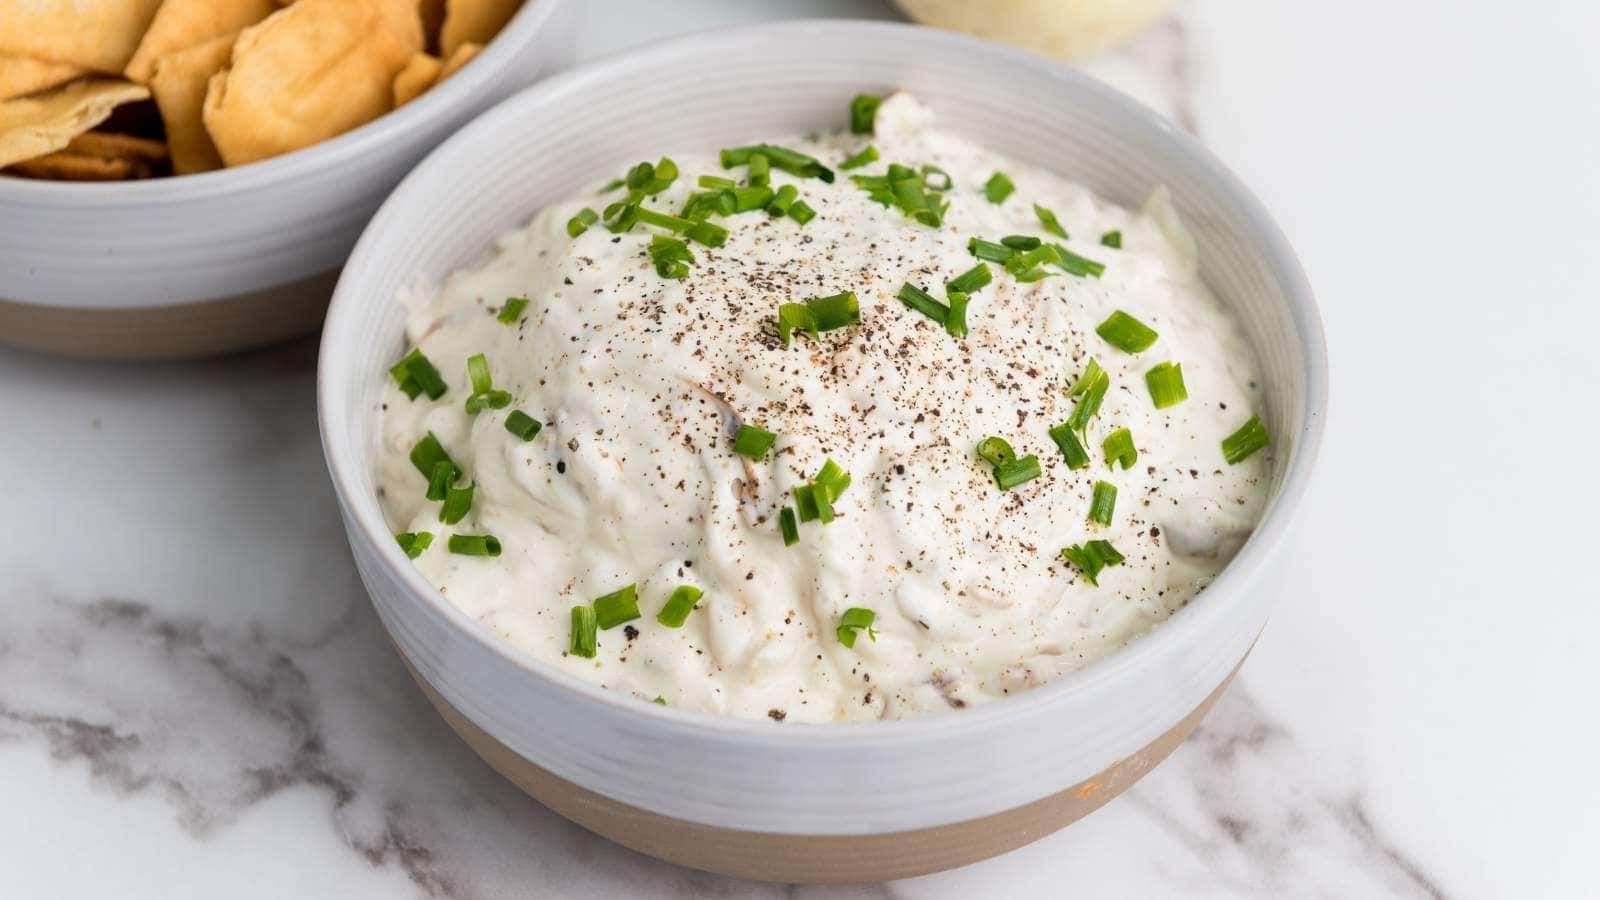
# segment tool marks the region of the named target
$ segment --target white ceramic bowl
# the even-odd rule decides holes
[[[545,81],[486,114],[430,155],[378,211],[344,270],[324,330],[318,387],[324,446],[358,568],[395,643],[446,716],[493,764],[559,812],[638,849],[704,868],[784,880],[853,880],[912,874],[970,861],[1030,841],[1086,812],[1130,783],[1182,738],[1245,656],[1276,598],[1270,572],[1311,470],[1321,436],[1326,384],[1324,339],[1313,298],[1291,250],[1258,201],[1204,148],[1135,102],[1069,69],[995,44],[913,26],[833,22],[802,22],[711,32],[674,40]],[[510,647],[458,611],[417,573],[388,532],[375,495],[374,462],[385,370],[403,352],[401,290],[479,261],[497,236],[525,222],[539,209],[641,159],[840,125],[851,95],[905,87],[934,107],[944,126],[1013,157],[1067,174],[1119,203],[1137,205],[1154,185],[1166,184],[1199,242],[1204,276],[1243,322],[1263,364],[1268,421],[1278,459],[1266,516],[1239,556],[1195,602],[1127,649],[1044,687],[976,708],[908,721],[800,727],[727,718],[647,704],[580,682]]]
[[[461,71],[415,101],[358,129],[307,149],[246,166],[181,177],[114,183],[66,183],[0,177],[0,341],[76,355],[107,357],[190,356],[241,348],[313,331],[320,322],[338,270],[369,217],[392,188],[424,154],[474,116],[567,60],[576,6],[567,0],[530,0],[483,52]]]

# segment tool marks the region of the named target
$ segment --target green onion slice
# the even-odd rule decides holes
[[[1090,461],[1089,455],[1069,423],[1063,423],[1050,429],[1048,433],[1061,451],[1064,457],[1069,469],[1078,469],[1088,465]]]
[[[683,279],[688,273],[690,264],[695,262],[695,258],[683,241],[657,234],[652,236],[651,242],[647,249],[648,254],[655,266],[658,276],[669,279]]]
[[[850,104],[850,128],[852,133],[859,134],[872,134],[874,130],[874,119],[883,98],[878,96],[863,94],[854,97]]]
[[[858,168],[876,161],[880,158],[878,150],[872,144],[868,145],[839,164],[840,170],[848,170]]]
[[[1122,469],[1127,470],[1137,462],[1138,453],[1129,429],[1125,427],[1115,430],[1102,441],[1102,450],[1109,468],[1114,468],[1120,463]]]
[[[1006,247],[1021,251],[1029,251],[1034,250],[1041,246],[1042,242],[1039,238],[1029,235],[1020,235],[1014,234],[1002,237],[1000,243]]]
[[[474,394],[488,393],[493,387],[492,379],[484,353],[478,353],[467,358],[467,367],[470,380]]]
[[[432,479],[437,464],[442,462],[448,464],[452,472],[459,472],[459,468],[444,449],[435,435],[430,430],[410,451],[409,458],[425,478]],[[431,497],[428,499],[443,499],[442,495],[438,497]]]
[[[796,486],[793,490],[798,517],[800,522],[809,522],[819,518],[819,513],[814,491],[814,484]]]
[[[836,501],[851,484],[851,476],[835,463],[832,459],[828,457],[814,480],[815,485],[825,490],[829,501]]]
[[[1021,281],[1036,281],[1048,275],[1040,268],[1042,264],[1059,262],[1059,254],[1052,245],[1042,245],[1028,251],[1016,253],[1005,262],[1004,266],[1007,272]]]
[[[1051,233],[1064,240],[1070,236],[1061,225],[1055,213],[1051,210],[1035,202],[1033,208],[1042,226]]]
[[[566,228],[568,235],[575,238],[583,233],[599,219],[598,215],[593,209],[585,207],[567,221]]]
[[[495,557],[500,556],[502,550],[500,541],[493,535],[472,535],[454,534],[449,537],[447,545],[449,552],[460,555]]]
[[[1003,264],[1017,252],[1008,246],[974,237],[969,240],[968,247],[969,253],[979,259]]]
[[[1040,477],[1042,471],[1037,456],[1031,454],[1016,459],[1008,463],[995,467],[994,476],[998,487],[1003,491]]]
[[[456,524],[470,511],[475,491],[475,483],[470,483],[463,488],[449,487],[440,511],[440,520],[445,524]]]
[[[951,177],[946,171],[939,167],[931,165],[922,165],[920,170],[925,188],[938,192],[942,192],[950,190],[953,184]]]
[[[504,324],[515,324],[519,319],[529,303],[528,297],[509,297],[505,302],[497,317],[498,321]]]
[[[597,649],[597,617],[594,609],[586,605],[572,607],[571,613],[571,634],[569,652],[573,655],[588,658],[595,658]]]
[[[777,436],[773,433],[757,427],[741,424],[733,440],[732,448],[736,453],[758,461],[764,457],[774,444]]]
[[[1187,400],[1187,393],[1180,364],[1168,361],[1159,364],[1147,372],[1145,377],[1152,400],[1157,409],[1165,409]]]
[[[793,185],[784,185],[779,188],[765,208],[769,215],[779,217],[786,215],[798,198],[798,189]]]
[[[506,430],[525,442],[531,440],[538,435],[542,427],[541,423],[521,410],[513,410],[507,417],[504,424]]]
[[[751,155],[747,163],[747,181],[749,185],[765,187],[770,184],[770,159],[763,153],[758,152]]]
[[[805,304],[814,317],[817,330],[828,331],[860,323],[859,303],[854,292],[843,292],[832,296],[805,300]]]
[[[946,283],[946,291],[958,291],[969,295],[975,293],[992,281],[992,273],[987,264],[981,261],[973,267]]]
[[[1101,237],[1100,242],[1103,246],[1119,249],[1122,247],[1122,233],[1118,230],[1113,230],[1104,233]]]
[[[979,456],[991,465],[996,467],[1008,464],[1016,460],[1016,456],[1012,447],[1005,439],[995,436],[988,436],[978,443],[976,451]]]
[[[1252,416],[1244,425],[1224,439],[1221,444],[1225,460],[1231,465],[1238,464],[1258,451],[1268,446],[1270,442],[1269,436],[1259,416]]]
[[[816,214],[814,210],[806,203],[802,200],[798,200],[790,207],[788,216],[798,224],[803,226],[814,218]]]
[[[1058,244],[1053,244],[1060,258],[1056,264],[1065,271],[1076,276],[1100,278],[1105,269],[1104,264],[1081,256]]]
[[[1061,552],[1062,557],[1077,568],[1089,584],[1098,586],[1097,576],[1104,568],[1121,564],[1125,559],[1109,542],[1102,540],[1091,540],[1082,545],[1074,545],[1064,548]]]
[[[433,534],[429,532],[408,532],[396,535],[397,542],[406,556],[410,559],[416,559],[432,544]]]
[[[949,311],[945,323],[946,330],[951,336],[959,338],[967,336],[968,332],[966,320],[966,315],[969,299],[969,295],[960,291],[947,291],[947,298]]]
[[[798,527],[794,510],[790,507],[786,506],[780,511],[779,518],[780,529],[785,546],[791,546],[799,542]]]
[[[754,186],[738,187],[724,191],[723,196],[732,198],[732,207],[730,213],[739,213],[765,209],[775,199],[775,194],[769,186],[753,185]]]
[[[819,336],[819,328],[815,315],[809,306],[799,303],[783,303],[779,306],[777,318],[778,332],[785,348],[790,345],[792,332],[797,331],[807,332],[815,341]]]
[[[447,386],[440,372],[419,349],[415,348],[390,369],[391,374],[405,391],[408,379],[415,388],[428,395],[430,399],[437,400],[446,393]],[[413,400],[417,394],[408,392]]]
[[[440,461],[435,464],[429,479],[429,484],[425,494],[427,500],[445,500],[448,496],[450,488],[458,476],[458,472],[452,462]]]
[[[870,639],[875,642],[877,633],[872,627],[875,621],[875,611],[858,607],[852,607],[845,610],[836,629],[836,635],[840,643],[849,648],[853,648],[856,642],[857,634],[861,629],[866,629]]]
[[[1127,353],[1138,353],[1149,348],[1158,339],[1158,333],[1141,322],[1121,310],[1116,310],[1096,328],[1096,333],[1113,346]]]
[[[1093,491],[1091,506],[1088,518],[1092,521],[1104,526],[1109,526],[1112,521],[1117,494],[1116,486],[1108,482],[1101,480],[1095,483]]]
[[[747,165],[751,157],[759,153],[767,158],[769,165],[801,178],[816,178],[829,183],[834,182],[834,173],[815,158],[784,147],[765,144],[721,150],[720,159],[724,168],[731,168],[738,165]]]
[[[997,204],[1001,203],[1015,191],[1015,186],[1003,172],[996,172],[988,180],[983,187],[983,191],[989,202]]]
[[[1101,370],[1096,380],[1092,382],[1083,390],[1067,423],[1072,430],[1082,432],[1086,429],[1089,422],[1098,412],[1109,386],[1109,377]]]
[[[732,189],[738,186],[737,182],[731,179],[721,177],[712,175],[703,175],[698,178],[697,182],[698,186],[715,190]]]
[[[948,319],[949,311],[945,305],[915,285],[908,282],[903,284],[896,297],[910,308],[922,313],[940,324],[944,325]]]
[[[680,628],[703,595],[702,589],[689,585],[679,585],[672,593],[656,617],[658,623],[671,628]]]
[[[636,585],[630,584],[618,590],[595,599],[592,605],[598,627],[604,631],[629,621],[639,618],[641,614],[638,607]]]
[[[1109,381],[1109,377],[1095,359],[1091,357],[1083,373],[1068,392],[1069,397],[1079,396],[1087,392],[1099,382],[1104,381]]]

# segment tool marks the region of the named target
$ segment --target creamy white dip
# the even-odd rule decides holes
[[[1263,507],[1270,451],[1228,466],[1218,443],[1261,407],[1257,365],[1242,332],[1197,278],[1194,246],[1159,191],[1141,213],[1105,204],[1074,182],[997,155],[935,128],[929,110],[899,94],[878,109],[875,136],[836,134],[774,141],[834,165],[872,142],[881,160],[825,183],[772,170],[772,187],[793,184],[818,215],[805,226],[758,211],[711,219],[732,232],[720,249],[690,244],[696,262],[682,281],[660,278],[645,252],[655,227],[615,235],[599,224],[572,239],[564,226],[584,206],[600,211],[622,193],[597,191],[545,209],[525,228],[504,237],[489,261],[416,298],[407,333],[449,382],[439,401],[387,390],[377,481],[393,530],[435,535],[414,564],[453,604],[506,640],[565,673],[644,700],[743,717],[812,722],[905,717],[975,704],[1040,685],[1119,649],[1194,599],[1248,535]],[[1055,211],[1072,251],[1105,264],[1102,278],[1062,274],[1026,285],[993,264],[994,281],[971,297],[964,340],[895,299],[905,281],[944,299],[943,283],[976,264],[967,241],[1022,233],[1048,239],[1033,204]],[[884,173],[888,162],[939,166],[953,181],[942,226],[931,229],[873,201],[846,176]],[[476,486],[471,512],[447,526],[407,453],[431,430]],[[1068,390],[1094,357],[1112,382],[1086,436],[1092,464],[1073,471],[1047,433],[1073,412]],[[861,323],[781,346],[772,326],[779,303],[845,292],[859,296]],[[784,546],[777,513],[830,457],[853,476],[831,523],[802,523],[798,545]],[[642,618],[600,633],[594,659],[570,654],[571,607],[636,583]],[[1004,492],[974,447],[989,434],[1040,460],[1042,476]],[[645,206],[676,213],[702,174],[743,179],[712,156],[674,155],[682,175]],[[466,358],[481,352],[512,405],[468,415]],[[1160,333],[1149,350],[1124,354],[1094,330],[1119,308]],[[1090,584],[1059,550],[1094,539],[1109,540],[1126,559]],[[1144,373],[1166,360],[1180,362],[1189,400],[1161,411],[1153,406]],[[731,452],[730,427],[739,420],[778,434],[774,450],[758,463]],[[672,589],[687,583],[705,592],[681,629],[654,621]],[[1132,469],[1108,469],[1099,442],[1118,427],[1130,428],[1140,456]],[[844,647],[834,630],[848,607],[873,609],[875,633]],[[495,558],[449,553],[450,533],[496,535],[504,551]],[[1087,516],[1097,479],[1120,489],[1111,526],[1096,525]],[[515,408],[546,425],[527,442],[503,426]],[[1001,204],[987,200],[981,186],[999,170],[1017,187]],[[530,299],[517,325],[496,320],[508,296]],[[1111,230],[1121,231],[1120,250],[1099,243]]]

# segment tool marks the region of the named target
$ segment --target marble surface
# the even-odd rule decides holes
[[[1306,4],[1210,0],[1182,5],[1176,17],[1091,69],[1197,131],[1259,191],[1299,248],[1323,303],[1334,363],[1334,400],[1323,466],[1288,554],[1300,561],[1283,604],[1238,680],[1194,738],[1125,796],[1077,825],[1000,859],[908,882],[844,888],[795,888],[733,881],[660,864],[577,829],[508,788],[451,736],[406,679],[367,603],[349,560],[320,455],[313,410],[314,344],[306,341],[219,362],[152,366],[84,364],[0,350],[0,449],[8,488],[0,536],[0,897],[1032,897],[1584,897],[1600,885],[1600,729],[1595,712],[1600,579],[1586,560],[1597,537],[1593,335],[1600,327],[1600,135],[1594,98],[1600,95],[1600,9],[1572,0],[1517,11],[1510,3]],[[890,16],[891,8],[867,2],[614,2],[596,3],[576,43],[586,58],[678,29],[799,14]]]

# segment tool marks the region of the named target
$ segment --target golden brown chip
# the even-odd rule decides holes
[[[173,169],[176,174],[189,174],[222,168],[223,162],[203,123],[203,109],[210,78],[227,66],[237,34],[224,34],[197,45],[158,57],[149,85],[162,118],[170,147]]]
[[[448,59],[463,43],[487,44],[513,16],[522,4],[522,0],[446,0],[446,12],[440,35],[440,55]]]
[[[414,2],[398,5],[396,0],[300,0],[241,32],[233,48],[231,68],[219,72],[210,80],[202,119],[226,165],[240,165],[300,149],[326,140],[381,116],[393,107],[393,80],[421,47],[421,28]]]
[[[147,98],[150,94],[144,87],[124,81],[85,80],[73,82],[44,93],[0,102],[0,167],[62,150],[75,137],[105,120],[117,105]]]
[[[442,81],[457,72],[474,58],[483,50],[483,45],[476,43],[465,43],[458,46],[445,62],[442,69],[434,84]]]
[[[71,65],[24,57],[0,56],[0,100],[23,96],[54,87],[86,74],[83,70]]]
[[[393,85],[394,106],[397,108],[409,102],[433,86],[443,69],[443,63],[437,58],[425,53],[417,53],[396,76]]]
[[[0,0],[0,54],[51,61],[109,74],[122,73],[163,0]]]
[[[158,57],[194,46],[221,35],[235,33],[262,20],[278,9],[275,0],[165,0],[150,25],[125,71],[127,78],[148,85],[153,74]]]
[[[20,162],[8,169],[8,173],[28,177],[58,180],[95,181],[153,177],[165,166],[167,156],[166,147],[162,142],[117,133],[90,131],[75,137],[64,150]]]

